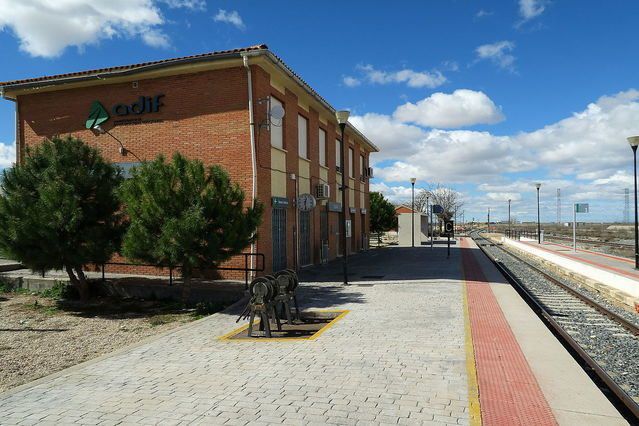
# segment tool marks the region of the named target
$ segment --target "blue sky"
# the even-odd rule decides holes
[[[532,220],[536,215],[534,181],[542,182],[542,220],[555,220],[556,188],[562,188],[564,221],[574,201],[591,203],[590,220],[620,220],[623,216],[623,189],[631,186],[631,152],[624,138],[639,132],[638,52],[636,30],[639,3],[634,1],[543,1],[539,0],[374,2],[354,1],[310,7],[309,2],[272,2],[181,0],[59,0],[54,3],[44,0],[0,0],[0,9],[13,11],[0,17],[0,81],[110,66],[265,43],[337,108],[351,108],[354,123],[383,149],[372,159],[377,171],[373,186],[398,203],[410,199],[409,177],[416,176],[418,189],[439,183],[456,188],[465,198],[465,218],[484,217],[489,206],[495,219],[505,218],[508,198],[513,199],[513,214],[523,220]],[[0,102],[0,167],[9,165],[14,157],[13,103]]]

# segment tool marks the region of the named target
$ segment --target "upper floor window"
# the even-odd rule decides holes
[[[298,152],[300,157],[308,159],[308,122],[306,118],[298,114],[298,147],[299,151]]]
[[[322,129],[320,127],[319,132],[319,164],[322,166],[326,166],[326,132]]]
[[[352,178],[354,177],[354,152],[353,148],[349,147],[349,177]]]
[[[278,148],[282,149],[284,148],[283,133],[284,122],[285,118],[282,119],[277,121],[279,122],[275,124],[271,123],[270,128],[271,145]],[[282,103],[277,99],[271,96],[271,108],[276,106],[283,107]]]
[[[341,145],[340,140],[336,139],[335,144],[336,142],[336,168],[338,172],[341,172],[342,170],[342,162],[340,149]]]
[[[363,178],[364,174],[364,155],[360,155],[359,170],[360,177]]]

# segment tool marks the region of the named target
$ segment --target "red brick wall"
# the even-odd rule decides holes
[[[252,179],[246,70],[242,67],[142,80],[138,80],[138,88],[133,88],[131,82],[32,94],[17,97],[22,135],[21,147],[35,145],[52,136],[71,134],[98,148],[107,160],[115,162],[137,162],[134,154],[144,160],[154,159],[159,153],[169,157],[175,152],[180,152],[189,158],[200,159],[206,164],[219,164],[228,171],[233,181],[238,182],[245,192],[247,206],[251,201]],[[111,119],[101,126],[120,140],[131,153],[125,158],[118,153],[119,144],[107,134],[96,136],[84,127],[90,106],[94,100],[99,100],[111,115]],[[111,113],[111,107],[118,103],[132,104],[141,96],[152,96],[164,94],[159,112],[134,116],[118,117]],[[138,117],[144,120],[159,120],[155,122],[113,126],[113,120]],[[147,268],[137,268],[122,266],[112,266],[108,270],[114,272],[155,273]],[[228,277],[238,275],[225,273]]]
[[[252,175],[246,70],[242,66],[221,70],[142,80],[138,80],[138,88],[133,88],[131,82],[96,86],[18,96],[18,102],[21,134],[20,147],[31,146],[55,135],[71,134],[100,149],[107,160],[115,162],[137,162],[134,154],[144,160],[154,159],[159,153],[168,157],[178,151],[190,158],[200,159],[206,164],[219,164],[228,171],[233,181],[238,182],[245,191],[247,207],[251,201]],[[269,74],[259,66],[251,66],[253,81],[254,113],[257,161],[257,179],[258,199],[265,207],[262,225],[258,229],[256,252],[265,254],[265,273],[271,272],[272,261],[271,196],[271,157],[270,134],[267,128],[258,125],[265,122],[268,104],[257,101],[273,95],[283,102],[286,113],[284,120],[284,149],[288,150],[286,167],[288,173],[299,174],[297,115],[301,114],[308,119],[309,154],[312,192],[319,182],[318,129],[320,125],[318,112],[312,109],[307,112],[299,107],[297,96],[292,92],[281,93],[271,86]],[[94,100],[99,100],[110,113],[111,119],[101,126],[120,139],[131,154],[123,158],[118,152],[119,144],[107,134],[98,136],[84,128],[90,106]],[[141,96],[153,96],[163,94],[161,111],[137,116],[118,117],[111,114],[111,107],[118,103],[131,104]],[[296,223],[295,196],[295,181],[287,178],[287,197],[290,202],[287,213],[287,259],[289,268],[295,264],[296,245],[293,232]],[[335,144],[339,129],[330,123],[324,127],[326,131],[328,178],[331,191],[337,190]],[[316,208],[312,214],[312,259],[316,263],[320,262],[320,209]],[[356,213],[353,233],[357,248],[361,248],[361,231],[367,232],[368,223],[361,224],[360,208],[368,208],[368,195],[365,196],[366,206],[360,206],[359,193],[356,189],[355,200]],[[337,256],[338,213],[328,212],[329,240],[329,259]],[[168,274],[167,270],[125,266],[112,266],[106,269],[110,272]],[[113,126],[113,120],[138,117],[152,122]],[[359,182],[359,146],[355,145],[355,181],[357,190]],[[224,272],[223,276],[229,278],[243,278],[243,274]],[[238,258],[232,265],[243,266],[243,260]],[[346,154],[345,166],[349,166]]]

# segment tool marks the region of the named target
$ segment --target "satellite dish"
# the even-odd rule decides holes
[[[279,105],[276,105],[271,107],[269,115],[270,115],[271,119],[280,120],[284,117],[285,113],[285,111],[283,107]]]

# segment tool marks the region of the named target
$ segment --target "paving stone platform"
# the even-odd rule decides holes
[[[342,266],[340,261],[302,272],[299,299],[303,309],[348,310],[348,314],[314,340],[277,341],[231,340],[219,339],[238,327],[235,321],[244,306],[239,305],[158,337],[0,394],[0,425],[57,424],[201,424],[205,425],[232,424],[359,425],[382,424],[432,425],[503,424],[505,417],[517,424],[528,424],[530,398],[545,398],[551,411],[547,424],[626,424],[588,377],[481,254],[471,241],[455,245],[447,258],[445,246],[407,248],[391,247],[362,253],[349,258],[350,286],[341,286]],[[520,370],[528,364],[527,394],[513,391],[512,359]],[[491,332],[491,318],[500,318],[499,332]],[[520,350],[518,356],[491,356],[492,352],[511,354]],[[514,417],[499,410],[519,410]],[[532,393],[530,386],[536,382],[540,386]]]
[[[0,424],[46,424],[65,423],[98,424],[372,424],[468,424],[468,411],[463,302],[458,252],[446,260],[445,252],[422,249],[387,249],[352,258],[355,278],[359,264],[366,265],[373,256],[375,265],[396,280],[341,287],[335,281],[303,283],[300,301],[305,308],[350,310],[349,314],[315,341],[273,342],[248,342],[222,341],[217,338],[236,327],[236,313],[217,314],[155,340],[41,380],[33,386],[0,396]],[[320,276],[333,275],[333,266],[328,266]]]

